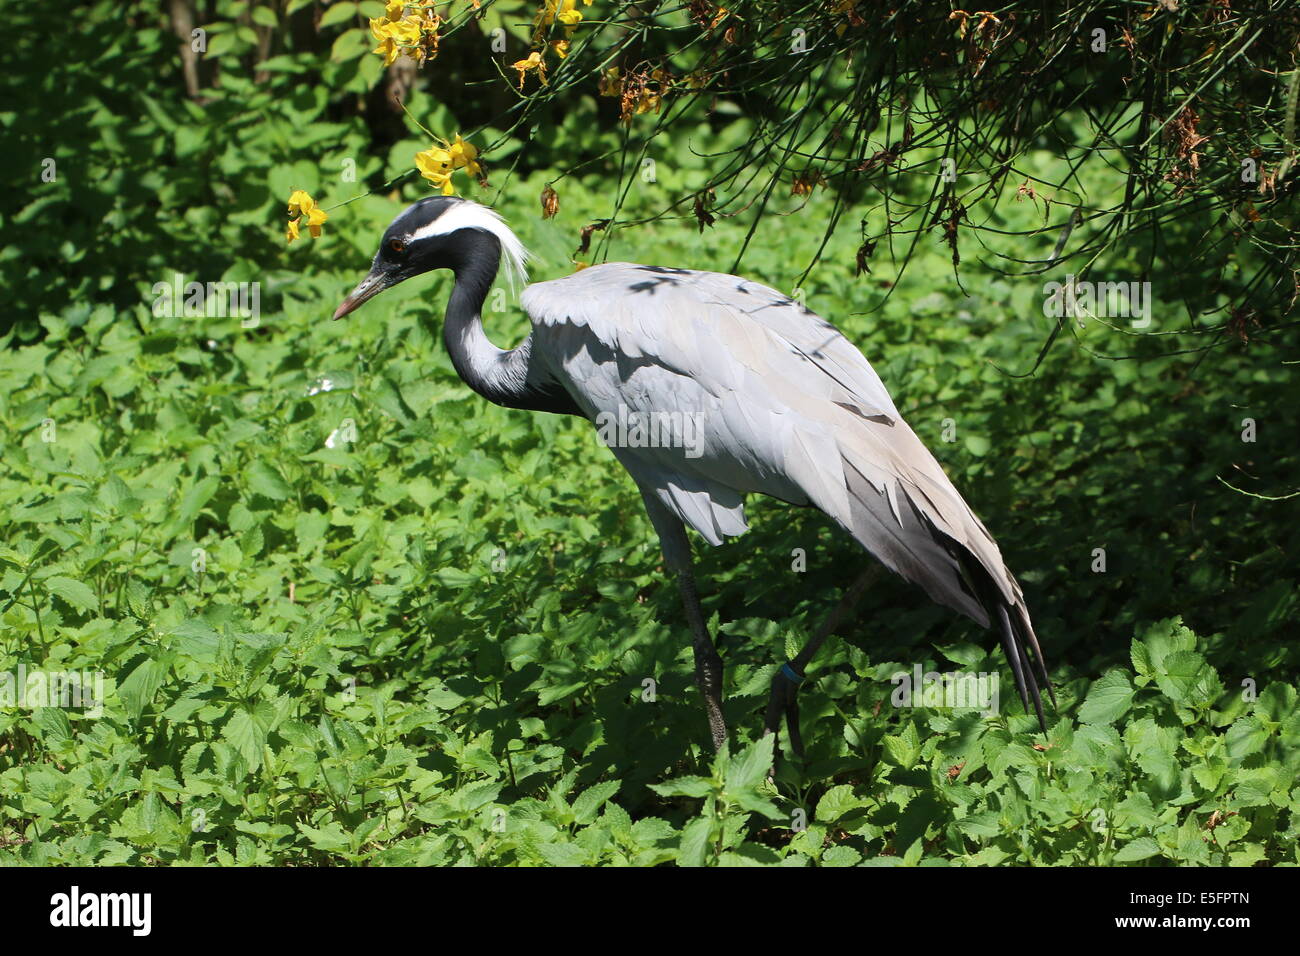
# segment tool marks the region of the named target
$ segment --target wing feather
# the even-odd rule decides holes
[[[590,268],[563,279],[531,285],[521,298],[551,371],[595,422],[601,414],[665,412],[698,416],[702,443],[699,456],[678,448],[616,447],[615,452],[640,485],[713,544],[744,531],[743,495],[756,492],[819,507],[889,567],[925,588],[932,598],[988,626],[990,615],[966,578],[963,555],[974,559],[1031,635],[1021,593],[987,530],[959,495],[935,458],[900,417],[885,387],[862,353],[828,322],[773,289],[735,276],[615,263]]]

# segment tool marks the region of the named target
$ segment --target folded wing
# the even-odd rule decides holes
[[[931,598],[1009,636],[1009,655],[1022,688],[1021,665],[1028,666],[1025,644],[1038,651],[1021,592],[988,531],[952,485],[938,462],[902,419],[880,379],[861,352],[830,324],[787,296],[758,283],[728,275],[613,262],[526,289],[522,301],[533,322],[536,353],[599,429],[602,422],[677,423],[679,441],[648,444],[649,435],[619,429],[612,449],[641,487],[713,544],[746,530],[742,496],[754,492],[820,508],[888,567],[924,588]]]

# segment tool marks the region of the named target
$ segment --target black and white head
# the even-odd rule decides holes
[[[469,200],[442,196],[423,199],[408,207],[394,219],[383,236],[369,273],[335,311],[335,320],[343,317],[377,294],[407,279],[437,269],[452,269],[459,280],[483,286],[484,295],[499,267],[504,268],[512,285],[520,288],[526,280],[527,252],[519,240],[494,210]]]

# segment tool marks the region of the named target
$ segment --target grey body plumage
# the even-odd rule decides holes
[[[495,213],[472,202],[440,198],[419,202],[399,215],[386,232],[370,274],[336,312],[338,319],[381,290],[431,268],[450,268],[456,277],[443,334],[458,374],[483,397],[508,407],[578,415],[595,422],[630,416],[645,421],[656,415],[691,420],[699,432],[697,446],[668,442],[614,445],[611,449],[639,486],[670,569],[677,574],[694,640],[697,677],[704,694],[715,747],[726,735],[721,709],[721,665],[699,607],[685,527],[692,527],[714,546],[745,531],[744,497],[756,493],[819,508],[886,566],[923,588],[932,599],[1000,632],[1022,700],[1043,721],[1038,679],[1051,690],[1021,589],[1004,563],[997,544],[902,417],[868,360],[833,325],[776,290],[737,276],[625,263],[605,264],[525,288],[520,300],[534,328],[522,345],[505,351],[489,343],[479,313],[503,258],[510,275],[523,277],[526,253]],[[828,630],[775,678],[768,725],[783,706],[797,750],[799,742],[793,684]]]

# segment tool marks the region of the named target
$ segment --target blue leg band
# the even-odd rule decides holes
[[[786,678],[796,685],[803,682],[804,676],[798,674],[793,667],[790,662],[786,662],[781,668],[780,671]]]

